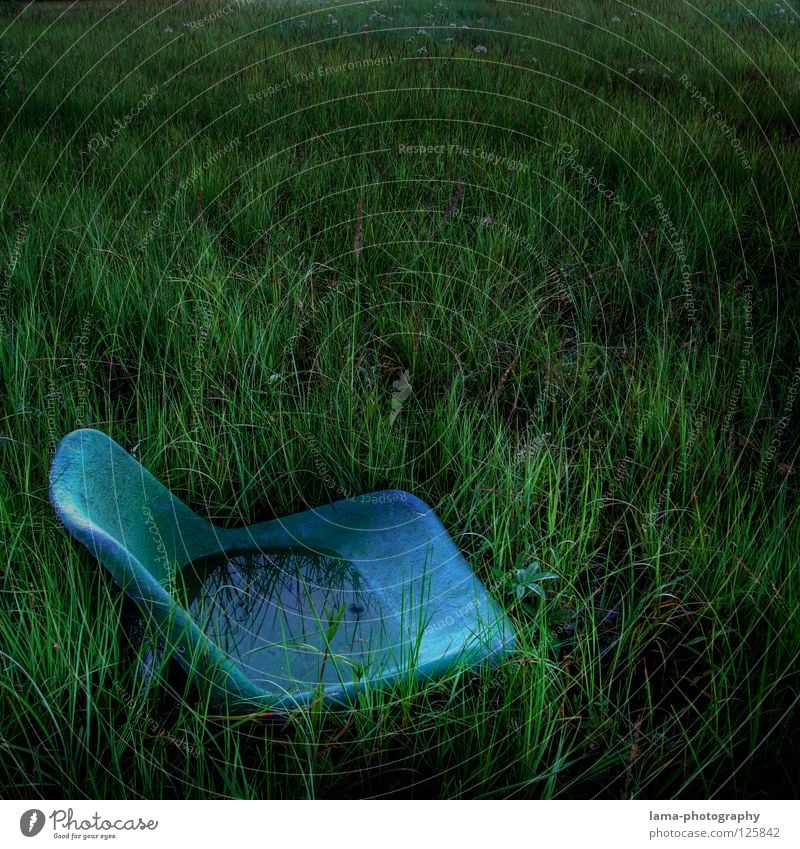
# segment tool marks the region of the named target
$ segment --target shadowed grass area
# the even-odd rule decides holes
[[[0,9],[0,596],[0,785],[3,797],[287,797],[307,796],[744,797],[797,794],[798,577],[798,221],[793,191],[799,183],[800,19],[790,3],[727,3],[507,2],[241,3],[96,2],[5,4]],[[430,503],[520,632],[518,653],[491,673],[367,695],[354,711],[330,711],[317,704],[287,718],[218,717],[170,666],[143,693],[137,671],[153,644],[102,569],[59,528],[47,499],[47,473],[57,439],[77,426],[100,427],[195,509],[223,525],[254,522],[384,487],[410,490]],[[518,593],[519,571],[534,563],[559,577]]]

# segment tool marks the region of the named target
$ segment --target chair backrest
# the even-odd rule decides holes
[[[138,604],[143,613],[165,628],[170,648],[179,651],[178,658],[190,676],[198,675],[216,702],[225,703],[231,694],[244,701],[251,700],[257,693],[242,669],[203,634],[173,594],[172,579],[181,567],[217,548],[217,535],[222,531],[201,518],[176,497],[110,437],[96,430],[80,429],[65,436],[57,447],[50,475],[50,498],[58,516],[69,531],[106,567],[122,590]]]
[[[139,601],[166,601],[159,588],[169,593],[176,571],[207,547],[215,529],[178,499],[117,443],[105,434],[93,429],[79,429],[65,436],[57,446],[50,476],[50,498],[58,516],[66,527],[111,573],[122,589]]]

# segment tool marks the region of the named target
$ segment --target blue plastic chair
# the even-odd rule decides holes
[[[365,688],[390,686],[402,681],[443,676],[465,668],[495,662],[513,650],[514,630],[501,609],[493,602],[430,507],[410,493],[394,490],[371,493],[267,522],[231,529],[215,526],[193,512],[112,439],[97,430],[81,429],[66,435],[58,445],[51,470],[50,497],[59,518],[72,535],[84,544],[163,636],[167,648],[199,687],[207,689],[215,706],[286,710],[322,697],[327,702],[350,703]]]

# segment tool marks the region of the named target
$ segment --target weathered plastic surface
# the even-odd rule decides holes
[[[215,705],[286,710],[318,698],[347,704],[364,688],[389,685],[404,680],[445,675],[458,669],[496,661],[513,650],[514,628],[480,583],[431,508],[412,494],[393,490],[371,493],[264,523],[229,530],[212,525],[189,509],[111,438],[97,430],[81,429],[66,435],[58,445],[51,471],[50,496],[57,515],[69,531],[107,568],[117,583],[160,628],[166,641],[195,683],[207,689]],[[202,587],[192,602],[191,583]]]

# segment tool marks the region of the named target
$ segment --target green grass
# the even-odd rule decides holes
[[[576,797],[750,796],[798,793],[798,511],[798,219],[793,192],[799,184],[800,24],[793,4],[712,2],[616,2],[418,2],[353,4],[330,11],[320,3],[248,4],[199,25],[223,3],[4,3],[0,9],[0,657],[0,792],[5,797],[273,797],[374,795]],[[106,430],[196,510],[221,523],[253,522],[387,486],[410,490],[430,503],[520,631],[518,653],[491,673],[368,695],[356,709],[336,712],[315,705],[280,722],[262,717],[220,718],[171,671],[140,695],[135,675],[138,646],[124,635],[135,616],[98,564],[60,529],[47,499],[47,473],[57,439],[79,425]],[[514,572],[535,560],[559,579],[545,582],[546,599],[518,600]],[[405,372],[413,389],[392,422],[392,392]]]

